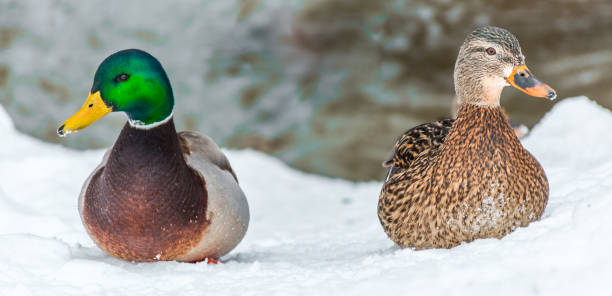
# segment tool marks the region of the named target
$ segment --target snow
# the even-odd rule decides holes
[[[254,151],[226,151],[249,200],[252,219],[246,237],[236,249],[222,259],[226,263],[217,265],[169,262],[141,263],[126,262],[108,256],[95,246],[82,227],[77,210],[77,197],[84,180],[102,158],[103,151],[77,151],[42,142],[16,132],[5,111],[0,107],[0,133],[4,138],[0,147],[0,295],[358,295],[436,294],[443,295],[604,295],[609,293],[608,282],[612,275],[612,144],[612,113],[586,98],[569,98],[558,103],[533,130],[524,143],[545,168],[550,182],[550,200],[542,219],[501,239],[483,239],[451,249],[417,251],[397,248],[385,235],[378,222],[376,210],[380,182],[356,183],[301,173],[288,167],[278,160]]]

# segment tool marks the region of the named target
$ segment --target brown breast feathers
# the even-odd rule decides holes
[[[201,234],[208,224],[206,220],[207,193],[204,180],[184,162],[173,121],[148,130],[135,129],[126,123],[108,158],[106,165],[93,176],[84,197],[83,216],[84,223],[90,235],[101,248],[112,255],[125,260],[142,261],[169,260],[190,250],[200,241]]]

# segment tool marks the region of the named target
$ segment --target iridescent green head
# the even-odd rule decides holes
[[[149,128],[167,120],[172,115],[174,104],[173,94],[169,80],[160,63],[151,55],[141,50],[135,49],[129,49],[120,51],[109,56],[102,62],[95,73],[94,82],[89,96],[82,108],[57,129],[60,136],[77,131],[86,127],[108,113],[115,111],[122,111],[126,113],[131,124],[138,128]]]

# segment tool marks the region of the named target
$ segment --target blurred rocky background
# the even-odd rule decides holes
[[[530,68],[538,78],[554,87],[561,98],[585,94],[608,108],[612,108],[612,0],[510,0],[316,0],[132,1],[0,0],[0,102],[8,111],[20,130],[45,140],[77,148],[107,147],[113,143],[126,119],[122,114],[113,114],[75,136],[60,139],[55,133],[57,126],[80,107],[88,92],[97,66],[109,54],[124,48],[141,48],[155,55],[166,68],[174,88],[176,101],[175,120],[180,130],[196,130],[210,135],[221,145],[231,148],[253,148],[276,156],[293,166],[308,172],[357,180],[379,180],[386,174],[380,164],[389,152],[398,134],[417,124],[449,115],[453,95],[452,72],[458,48],[465,36],[477,25],[490,24],[507,28],[519,38]],[[502,104],[513,119],[531,126],[552,106],[550,102],[529,97],[509,88],[503,94]]]

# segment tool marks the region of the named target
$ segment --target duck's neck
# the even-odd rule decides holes
[[[140,171],[152,165],[171,171],[178,170],[186,164],[180,150],[180,145],[173,121],[171,118],[170,120],[156,127],[149,129],[141,129],[134,127],[130,124],[126,123],[112,149],[107,163],[106,170],[113,171],[119,170],[123,172],[128,171]]]
[[[124,127],[109,155],[104,172],[106,183],[114,188],[128,192],[139,192],[149,194],[158,190],[158,196],[174,196],[173,192],[177,194],[202,187],[201,177],[187,165],[183,156],[172,118],[166,122],[156,127],[149,129],[138,129],[127,123]]]
[[[457,116],[458,120],[460,116],[465,117],[469,117],[474,115],[483,114],[489,114],[489,112],[491,116],[497,117],[500,115],[503,117],[505,117],[501,107],[497,105],[498,106],[493,106],[477,104],[473,103],[466,103],[462,102],[459,106]]]
[[[487,150],[489,148],[496,149],[501,145],[507,145],[510,143],[516,143],[520,145],[519,141],[508,122],[507,118],[500,106],[495,107],[481,106],[468,103],[464,103],[460,105],[456,120],[451,131],[447,137],[446,142],[458,144],[460,142],[472,148]]]

